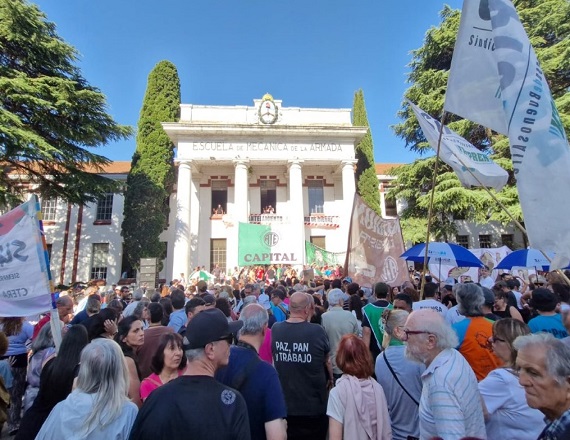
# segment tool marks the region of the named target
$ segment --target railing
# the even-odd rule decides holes
[[[249,214],[249,223],[258,224],[284,223],[288,223],[288,217],[282,215],[274,214]]]
[[[339,227],[339,216],[328,215],[316,214],[312,214],[312,215],[304,217],[304,222],[306,226],[318,228],[325,228],[334,229]]]

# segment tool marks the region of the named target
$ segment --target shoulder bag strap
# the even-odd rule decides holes
[[[412,396],[402,384],[391,366],[386,356],[385,351],[383,351],[383,357],[390,371],[395,379],[399,385],[403,390],[412,400],[415,404],[419,406],[419,402]]]

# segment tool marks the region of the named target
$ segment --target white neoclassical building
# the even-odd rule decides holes
[[[292,248],[304,250],[304,240],[310,241],[333,252],[346,252],[349,223],[355,189],[354,168],[355,162],[355,146],[366,133],[366,128],[351,126],[351,109],[324,109],[287,107],[267,94],[260,99],[255,99],[252,106],[221,106],[181,105],[180,122],[162,124],[176,147],[178,178],[175,192],[172,196],[170,226],[162,237],[168,244],[165,277],[176,277],[198,266],[211,267],[214,263],[227,268],[238,265],[238,223],[289,225],[287,240]],[[292,263],[302,264],[301,259]]]

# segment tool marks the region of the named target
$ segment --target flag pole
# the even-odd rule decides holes
[[[54,344],[57,352],[61,344],[62,338],[62,334],[55,296],[55,287],[51,273],[49,257],[47,251],[47,247],[43,225],[43,213],[40,206],[39,201],[36,195],[33,195],[34,201],[36,205],[36,218],[38,222],[44,255],[46,265],[46,269],[49,282],[50,293],[51,297],[52,309],[50,313],[50,323]]]
[[[350,221],[348,233],[347,248],[343,270],[343,278],[349,275],[348,272],[350,253],[352,245],[352,239],[353,219],[356,202],[357,192],[355,191],[353,198],[352,210],[351,211]]]
[[[428,218],[424,258],[422,272],[420,292],[420,299],[423,299],[425,280],[425,275],[427,272],[428,254],[433,208],[435,190],[441,145],[444,124],[447,113],[444,109],[439,129],[439,134],[437,146],[435,162],[432,180],[432,187],[430,197],[430,201],[428,209]]]

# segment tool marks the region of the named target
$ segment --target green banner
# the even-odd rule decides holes
[[[335,253],[327,251],[305,240],[305,246],[306,264],[310,265],[315,264],[318,266],[333,265],[337,265],[337,258]]]
[[[302,242],[290,239],[293,236],[290,225],[279,224],[275,225],[263,225],[244,223],[239,223],[238,240],[238,264],[241,266],[260,265],[277,264],[288,264],[297,265],[302,264],[303,259]]]

